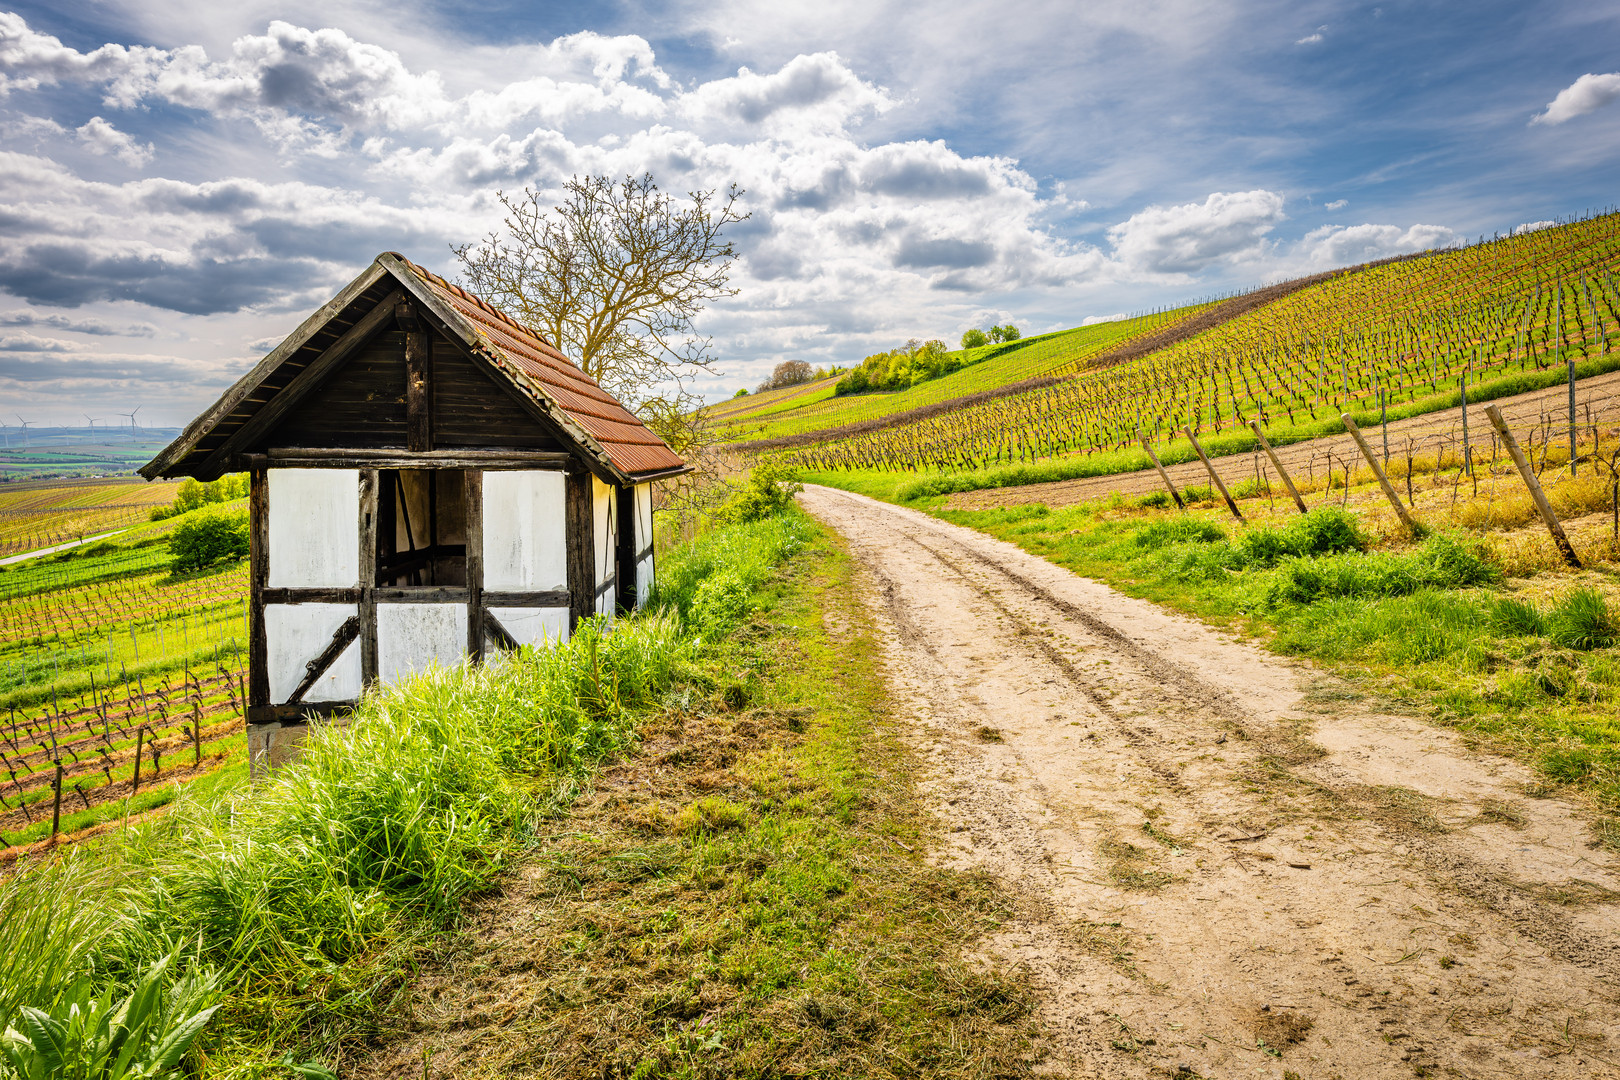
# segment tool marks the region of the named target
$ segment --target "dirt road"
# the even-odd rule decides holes
[[[805,507],[840,531],[870,573],[888,641],[886,658],[952,841],[941,858],[995,872],[1021,899],[1022,916],[988,944],[993,955],[1031,971],[1052,1036],[1045,1071],[1060,1076],[1141,1077],[1620,1077],[1620,868],[1569,804],[1533,794],[1533,775],[1510,761],[1469,751],[1448,731],[1372,710],[1335,682],[1145,602],[1135,601],[987,536],[848,493],[812,486],[801,496]]]
[[[1559,385],[1469,407],[1468,444],[1474,447],[1475,461],[1507,456],[1498,446],[1485,407],[1493,403],[1501,408],[1506,423],[1531,456],[1550,439],[1554,446],[1567,447],[1567,386]],[[1056,508],[1115,493],[1138,494],[1164,490],[1162,480],[1153,469],[1137,472],[952,494],[947,504],[954,509],[979,509],[1039,502]],[[1462,410],[1453,408],[1389,423],[1387,435],[1391,461],[1400,461],[1410,440],[1413,455],[1432,458],[1441,447],[1450,453],[1462,453]],[[1324,478],[1327,470],[1362,469],[1363,461],[1348,434],[1320,438],[1276,448],[1285,468],[1298,480]],[[1620,372],[1613,372],[1577,381],[1577,422],[1585,439],[1593,423],[1608,433],[1620,417]],[[1237,484],[1259,472],[1267,476],[1272,471],[1259,451],[1216,458],[1213,463],[1226,484]],[[1177,487],[1210,484],[1205,467],[1197,459],[1165,467]],[[1380,426],[1363,429],[1375,452],[1381,453],[1386,432]]]

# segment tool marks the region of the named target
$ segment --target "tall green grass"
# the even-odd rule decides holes
[[[600,620],[587,621],[563,646],[523,652],[479,666],[436,669],[365,699],[349,723],[314,727],[299,760],[250,788],[207,802],[183,797],[167,815],[98,846],[74,851],[57,864],[21,870],[0,891],[0,1025],[22,1005],[47,1008],[67,980],[89,974],[109,985],[131,985],[156,961],[181,949],[189,964],[218,970],[226,992],[222,1011],[203,1040],[214,1076],[255,1075],[276,1048],[292,1043],[322,1054],[371,1030],[426,940],[453,921],[464,899],[490,885],[533,837],[535,823],[563,803],[592,763],[634,745],[637,721],[689,672],[703,635],[721,634],[742,615],[767,574],[806,542],[811,526],[796,509],[783,517],[717,530],[664,559],[654,611],[620,620],[610,634]],[[718,578],[748,589],[741,611],[718,612],[704,591]]]

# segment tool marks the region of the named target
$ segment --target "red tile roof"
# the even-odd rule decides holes
[[[481,299],[399,255],[399,261],[415,273],[428,288],[468,324],[494,364],[510,376],[517,385],[534,396],[547,398],[594,441],[619,471],[629,475],[681,468],[686,463],[624,406],[538,334]]]

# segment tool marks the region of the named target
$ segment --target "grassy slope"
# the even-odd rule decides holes
[[[1005,904],[985,882],[929,867],[915,849],[928,829],[908,791],[904,755],[883,725],[884,694],[846,558],[799,513],[711,534],[661,560],[661,601],[687,616],[637,616],[603,638],[584,630],[566,646],[472,669],[433,673],[369,699],[349,727],[315,732],[302,759],[245,797],[187,798],[168,813],[78,849],[64,867],[37,866],[0,880],[0,912],[51,907],[52,920],[0,920],[0,998],[49,1006],[62,981],[39,974],[84,967],[122,981],[183,940],[188,964],[215,967],[228,993],[204,1040],[208,1077],[258,1077],[288,1045],[354,1072],[354,1053],[401,1017],[399,991],[475,894],[528,881],[546,897],[542,909],[520,902],[504,930],[540,937],[522,946],[519,983],[547,982],[527,1020],[538,1040],[502,1041],[520,1030],[471,1001],[472,1064],[536,1066],[535,1053],[564,1053],[572,1074],[597,1076],[605,1054],[646,1076],[693,1076],[692,1065],[750,1064],[740,1075],[777,1075],[784,1059],[846,1075],[1006,1075],[1023,1069],[1031,1021],[1020,987],[963,960],[962,947],[998,920]],[[477,966],[445,969],[458,995],[479,987]],[[590,775],[603,758],[618,763],[597,782]],[[520,859],[539,873],[509,878]]]
[[[571,812],[543,825],[527,874],[474,912],[455,944],[418,986],[409,1031],[355,1074],[376,1077],[416,1067],[431,1047],[434,1075],[573,1076],[977,1076],[1022,1073],[1030,1025],[1020,988],[963,961],[962,946],[995,925],[1005,904],[985,880],[931,867],[914,851],[931,831],[912,793],[907,756],[885,723],[886,700],[869,613],[860,601],[849,557],[823,529],[811,548],[775,577],[757,599],[762,610],[703,664],[707,682],[682,690],[641,726],[642,751],[609,765]],[[512,1019],[492,1024],[468,1019],[494,1014]],[[469,985],[467,971],[498,973]]]
[[[1163,436],[1198,417],[1202,437],[1218,443],[1244,440],[1231,415],[1235,406],[1248,418],[1264,411],[1268,428],[1285,441],[1337,429],[1343,409],[1363,419],[1377,412],[1379,387],[1388,390],[1392,416],[1416,415],[1456,403],[1458,377],[1469,369],[1472,396],[1480,401],[1559,380],[1563,354],[1573,356],[1587,373],[1614,369],[1619,338],[1608,270],[1620,266],[1620,218],[1610,216],[1487,245],[1371,268],[1319,282],[1147,356],[1085,375],[1074,382],[798,453],[793,462],[811,470],[844,465],[913,471],[926,461],[971,458],[983,473],[1012,461],[1028,464],[1038,459],[1070,477],[1143,467],[1146,458],[1127,449],[1137,429]],[[1554,276],[1565,280],[1567,297],[1555,309],[1543,284]],[[1094,457],[1062,456],[1077,448],[1094,451]],[[1600,335],[1591,319],[1594,303],[1602,325]],[[1558,334],[1551,331],[1553,312],[1559,313]]]
[[[834,397],[829,388],[810,396],[754,412],[726,417],[728,441],[776,437],[863,421],[932,404],[1072,368],[1087,357],[1203,309],[1200,304],[1159,315],[1076,328],[1028,338],[1012,344],[988,346],[965,352],[987,357],[944,377],[918,384],[906,390]]]

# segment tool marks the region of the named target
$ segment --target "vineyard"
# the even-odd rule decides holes
[[[917,421],[800,449],[787,460],[808,470],[951,471],[1123,450],[1142,437],[1167,446],[1188,428],[1200,436],[1238,432],[1257,419],[1281,442],[1343,430],[1338,414],[1403,417],[1453,405],[1471,387],[1477,400],[1548,385],[1569,375],[1586,376],[1620,366],[1612,348],[1620,322],[1620,290],[1613,276],[1620,263],[1620,214],[1608,215],[1332,277],[1174,344],[1114,366],[1089,370],[1023,394],[986,401]],[[826,423],[806,417],[794,422],[811,430]]]
[[[13,857],[23,845],[61,835],[72,835],[168,804],[185,784],[207,778],[215,787],[221,780],[238,780],[245,773],[246,743],[243,734],[244,675],[231,654],[229,663],[204,671],[185,670],[159,679],[120,679],[108,687],[93,681],[87,693],[34,710],[12,708],[0,732],[0,765],[10,778],[0,788],[0,837]]]
[[[165,536],[181,518],[149,522],[151,508],[172,502],[174,485],[118,484],[76,484],[6,491],[10,509],[32,516],[34,534],[49,540],[85,515],[125,516],[126,529],[113,538],[0,567],[0,762],[0,836],[9,858],[38,840],[93,834],[103,825],[165,805],[190,783],[210,790],[245,777],[246,749],[242,715],[247,578],[243,563],[182,575],[171,572]]]
[[[148,483],[126,480],[85,480],[68,482],[25,482],[0,486],[0,558],[80,540],[147,521],[154,508],[172,503],[179,482]]]

